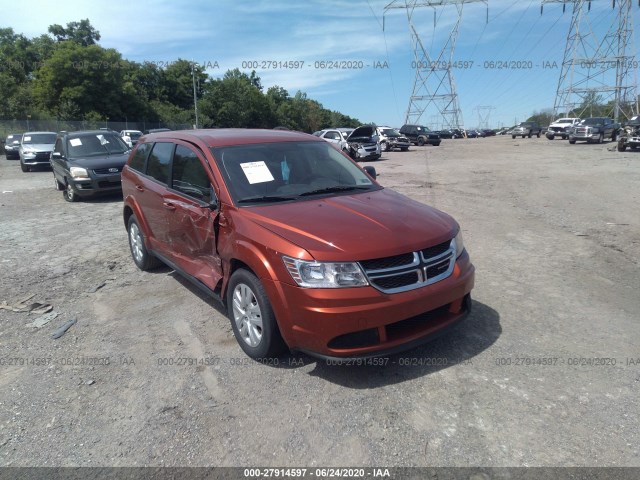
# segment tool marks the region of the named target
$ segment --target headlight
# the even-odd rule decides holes
[[[23,149],[23,153],[30,154],[35,153],[35,150],[33,148],[26,146],[24,146]]]
[[[89,179],[88,171],[84,168],[78,167],[71,167],[70,170],[71,176],[75,179]]]
[[[464,250],[464,246],[463,242],[462,233],[460,229],[454,240],[456,249],[456,258],[457,258],[461,255]]]
[[[283,261],[287,269],[292,277],[299,286],[309,288],[340,288],[366,286],[368,283],[363,273],[358,264],[354,262],[336,263],[309,261],[301,260],[283,256]]]

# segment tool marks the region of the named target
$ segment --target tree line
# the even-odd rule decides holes
[[[194,78],[198,105],[198,127],[272,128],[279,126],[309,132],[333,126],[355,127],[361,124],[358,120],[336,111],[329,110],[299,90],[293,97],[281,86],[272,86],[265,91],[255,71],[247,74],[237,69],[227,71],[222,78],[211,78],[202,66],[181,58],[165,66],[150,62],[136,62],[124,59],[117,50],[98,45],[101,36],[88,19],[70,23],[65,27],[56,24],[49,26],[48,33],[31,39],[14,32],[13,28],[0,28],[0,119],[73,119],[91,121],[140,121],[195,125],[194,96]]]

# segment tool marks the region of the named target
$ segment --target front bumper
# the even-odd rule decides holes
[[[30,166],[34,166],[43,165],[50,166],[50,152],[39,152],[37,153],[22,153],[21,159],[23,164]]]
[[[96,176],[89,179],[70,179],[69,182],[72,186],[77,194],[82,197],[87,197],[96,195],[114,193],[122,191],[121,174],[117,174]]]
[[[474,268],[466,251],[458,259],[450,276],[436,283],[417,289],[395,294],[385,294],[370,286],[366,287],[342,289],[307,289],[280,282],[264,281],[269,298],[276,299],[272,304],[283,337],[292,350],[298,350],[323,358],[357,358],[381,356],[411,348],[428,341],[441,334],[463,319],[468,313],[471,305],[470,294],[474,284]]]

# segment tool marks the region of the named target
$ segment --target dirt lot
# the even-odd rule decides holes
[[[333,366],[302,355],[288,355],[269,365],[253,362],[242,353],[220,308],[166,268],[150,274],[138,271],[130,259],[119,197],[69,205],[54,188],[51,171],[21,173],[17,162],[0,157],[0,301],[12,305],[33,294],[26,303],[50,303],[59,316],[40,328],[28,326],[38,315],[0,309],[0,465],[27,466],[577,466],[640,466],[640,322],[640,269],[640,152],[612,152],[613,145],[570,145],[562,140],[494,138],[444,141],[440,147],[414,147],[408,152],[389,153],[375,163],[382,184],[452,214],[462,224],[466,246],[477,269],[473,314],[457,330],[419,349],[386,359],[384,367]],[[60,339],[52,340],[52,333],[73,317],[78,321]]]

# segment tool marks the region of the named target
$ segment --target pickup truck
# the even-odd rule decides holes
[[[569,143],[574,144],[578,141],[585,141],[589,143],[603,143],[605,138],[608,138],[615,142],[617,134],[620,125],[614,122],[611,118],[605,117],[591,117],[584,120],[579,124],[569,130]]]
[[[511,131],[512,139],[515,139],[517,135],[523,138],[527,137],[531,138],[534,134],[539,138],[542,132],[542,127],[536,122],[530,121],[522,122]]]
[[[546,137],[550,140],[554,140],[555,137],[558,136],[565,140],[567,139],[569,130],[581,122],[581,118],[571,117],[565,118],[560,118],[556,120],[550,124],[546,133]]]

